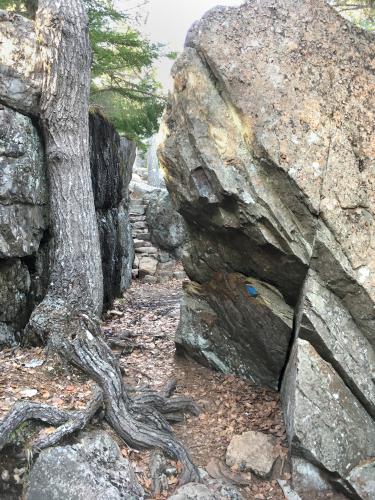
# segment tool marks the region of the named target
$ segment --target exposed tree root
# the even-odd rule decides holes
[[[16,403],[0,424],[0,450],[5,446],[13,432],[23,423],[31,419],[42,421],[57,428],[54,432],[35,441],[32,446],[32,453],[35,454],[39,452],[43,449],[56,444],[63,438],[73,433],[78,430],[83,429],[92,418],[101,406],[103,402],[102,391],[98,388],[96,388],[94,395],[87,408],[83,411],[68,411],[59,409],[47,404],[24,401]]]
[[[180,485],[192,481],[199,481],[199,474],[186,449],[174,436],[168,421],[174,422],[180,420],[181,412],[200,413],[197,407],[190,399],[179,396],[169,399],[176,385],[173,380],[159,393],[145,389],[138,395],[132,393],[124,384],[116,358],[102,337],[99,324],[84,313],[69,314],[67,310],[54,308],[53,315],[49,306],[45,311],[43,303],[34,312],[30,325],[33,329],[38,328],[38,335],[48,339],[49,345],[64,360],[76,366],[91,377],[98,385],[100,389],[84,412],[68,412],[55,409],[43,404],[21,403],[13,408],[0,425],[0,448],[5,445],[11,433],[21,423],[28,419],[37,419],[58,427],[54,433],[34,443],[33,450],[36,451],[57,443],[61,438],[85,426],[90,420],[102,404],[104,404],[105,418],[118,435],[130,446],[137,449],[148,448],[159,448],[170,457],[181,462],[182,468]]]

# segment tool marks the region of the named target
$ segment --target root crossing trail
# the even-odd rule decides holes
[[[123,299],[118,300],[106,315],[102,327],[107,342],[119,360],[125,383],[136,388],[148,387],[159,390],[171,379],[177,380],[176,395],[191,397],[201,410],[200,417],[187,415],[185,420],[172,426],[179,441],[185,445],[196,465],[210,471],[218,469],[217,464],[225,462],[225,452],[232,436],[248,430],[260,431],[277,437],[281,457],[286,455],[284,427],[278,393],[252,386],[249,382],[233,376],[225,376],[202,366],[192,360],[175,354],[174,336],[179,320],[179,306],[182,290],[181,281],[174,280],[164,284],[147,284],[135,280]],[[0,421],[16,401],[25,400],[52,405],[62,411],[80,411],[87,407],[95,384],[78,370],[63,366],[56,355],[47,355],[41,347],[20,348],[0,351]],[[28,466],[24,453],[25,443],[47,436],[52,429],[34,422],[26,426],[15,436],[14,443],[0,454],[0,498],[15,500],[21,499],[23,483],[27,476]],[[128,458],[134,466],[138,479],[147,491],[151,491],[151,476],[149,470],[150,451],[136,451],[123,444],[105,421],[95,418],[89,425],[88,430],[102,427],[118,441],[124,456]],[[277,482],[260,480],[254,474],[248,476],[250,485],[238,487],[244,498],[262,500],[272,499],[281,500],[284,496]],[[168,490],[162,498],[172,494],[178,484],[179,464],[169,460],[171,468],[178,470],[168,478]]]
[[[225,451],[233,435],[249,430],[261,431],[275,436],[279,442],[281,455],[285,455],[285,433],[278,393],[271,390],[254,387],[249,382],[233,376],[226,376],[204,367],[192,360],[175,354],[174,336],[179,320],[179,306],[182,290],[180,281],[174,280],[164,284],[147,284],[136,281],[123,299],[117,302],[113,309],[108,314],[104,330],[107,341],[119,355],[120,363],[124,368],[125,382],[136,387],[150,386],[154,389],[161,389],[167,381],[173,378],[177,380],[177,394],[191,397],[202,411],[200,417],[188,416],[185,421],[174,425],[175,434],[187,447],[196,465],[205,468],[214,459],[225,460]],[[283,494],[276,481],[260,481],[252,474],[251,485],[239,489],[245,498],[274,499],[284,499]]]

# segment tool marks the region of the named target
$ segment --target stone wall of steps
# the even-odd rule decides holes
[[[165,250],[154,246],[151,240],[151,236],[147,222],[146,213],[148,205],[148,201],[146,197],[141,198],[132,198],[130,202],[130,208],[129,212],[133,238],[135,255],[133,266],[132,275],[133,279],[139,278],[149,283],[166,282],[173,278],[182,279],[187,277],[175,257]]]

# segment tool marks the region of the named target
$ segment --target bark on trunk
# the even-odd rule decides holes
[[[32,314],[28,327],[28,333],[43,338],[65,360],[77,366],[96,381],[101,390],[85,412],[70,414],[39,405],[25,405],[13,409],[0,425],[0,448],[4,446],[11,431],[27,418],[37,418],[59,426],[50,439],[36,445],[40,448],[55,443],[63,436],[84,426],[104,400],[105,417],[122,439],[134,447],[156,447],[182,462],[181,483],[199,480],[198,472],[183,445],[174,438],[168,420],[175,421],[177,412],[197,412],[196,407],[186,398],[169,399],[170,394],[146,393],[133,398],[127,393],[116,358],[102,337],[98,321],[102,309],[103,285],[99,241],[89,165],[89,141],[88,104],[90,76],[90,52],[86,15],[81,0],[40,0],[35,23],[38,57],[34,73],[42,75],[41,94],[38,112],[45,142],[46,159],[50,186],[50,213],[54,247],[54,256],[49,287],[45,298]]]
[[[40,0],[35,23],[37,39],[39,43],[39,53],[38,58],[43,77],[39,116],[44,138],[50,188],[50,214],[54,245],[54,256],[50,284],[45,302],[48,304],[48,308],[57,306],[72,310],[84,310],[99,317],[102,309],[103,291],[99,239],[94,204],[89,161],[89,132],[88,111],[91,53],[88,37],[87,17],[81,1],[73,0]],[[43,320],[44,302],[32,315],[31,324],[43,329]]]

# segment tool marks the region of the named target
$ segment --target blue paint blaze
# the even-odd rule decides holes
[[[246,284],[245,286],[248,293],[251,297],[257,297],[258,293],[255,287],[249,284]]]

